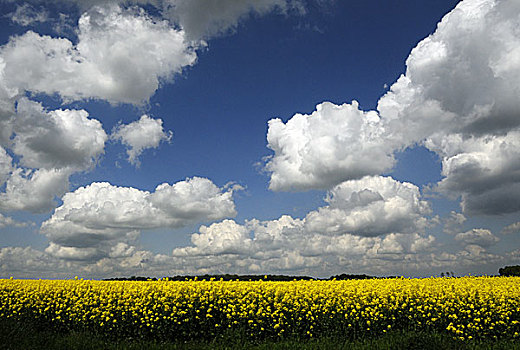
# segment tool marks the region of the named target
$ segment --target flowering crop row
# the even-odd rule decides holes
[[[461,339],[484,338],[518,338],[520,331],[520,278],[465,277],[461,278],[397,279],[382,279],[347,281],[304,281],[282,282],[196,281],[117,282],[70,280],[0,280],[0,320],[11,320],[19,322],[32,322],[44,328],[60,330],[83,330],[120,337],[151,337],[168,340],[212,338],[228,332],[240,332],[252,338],[306,338],[327,335],[354,337],[384,333],[391,329],[447,332]]]

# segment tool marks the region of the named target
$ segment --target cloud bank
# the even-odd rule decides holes
[[[63,204],[55,210],[54,214],[41,225],[41,232],[52,242],[45,252],[63,259],[94,261],[102,258],[134,249],[128,244],[135,243],[141,230],[147,230],[161,228],[176,228],[203,221],[214,221],[237,215],[232,197],[232,191],[219,188],[209,180],[204,178],[194,177],[170,185],[166,183],[157,186],[154,192],[143,191],[135,188],[114,186],[108,183],[94,183],[65,194],[62,199]]]
[[[417,187],[409,183],[402,183],[387,177],[376,176],[344,182],[330,190],[326,198],[327,205],[307,214],[304,219],[298,219],[285,215],[275,220],[261,222],[255,219],[247,221],[243,226],[232,220],[227,220],[207,226],[201,226],[198,233],[194,233],[191,238],[193,246],[175,248],[172,253],[174,258],[183,259],[190,264],[199,264],[199,268],[209,268],[214,264],[231,264],[234,269],[239,268],[248,273],[273,270],[300,271],[304,269],[325,269],[346,265],[340,260],[348,260],[350,265],[357,259],[369,261],[373,259],[399,259],[429,250],[435,241],[434,237],[423,232],[431,220],[427,217],[431,212],[428,203],[422,199]]]

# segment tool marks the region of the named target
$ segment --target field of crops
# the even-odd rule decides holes
[[[0,321],[30,322],[42,328],[60,331],[76,330],[127,338],[173,340],[212,339],[233,332],[254,339],[306,339],[314,337],[335,336],[356,338],[382,334],[390,330],[409,330],[448,333],[459,339],[479,339],[518,338],[520,331],[520,277],[465,277],[463,278],[395,279],[382,279],[339,281],[250,282],[216,281],[193,281],[117,282],[73,280],[0,280]]]

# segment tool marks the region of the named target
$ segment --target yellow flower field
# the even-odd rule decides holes
[[[191,339],[212,338],[228,332],[239,332],[253,338],[305,338],[327,336],[357,337],[383,333],[389,330],[418,330],[447,332],[460,339],[518,338],[520,331],[520,277],[465,277],[463,278],[385,279],[339,281],[304,281],[282,282],[196,281],[175,282],[171,281],[127,282],[68,280],[0,280],[0,319],[22,322],[34,322],[44,328],[60,330],[85,330],[117,337],[153,337],[157,339]]]

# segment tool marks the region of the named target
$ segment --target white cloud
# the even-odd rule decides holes
[[[248,229],[232,220],[226,220],[208,226],[200,226],[199,233],[195,233],[191,236],[191,240],[195,247],[178,248],[174,250],[174,255],[190,255],[194,256],[198,255],[215,254],[243,254],[248,251],[252,243]]]
[[[520,233],[520,221],[515,223],[514,223],[503,228],[501,232],[503,233],[501,234],[516,234]]]
[[[467,265],[472,265],[489,264],[494,262],[503,261],[504,259],[503,257],[492,253],[489,253],[486,248],[479,245],[472,244],[468,244],[463,250],[457,252],[455,261]]]
[[[289,10],[294,10],[298,12],[303,12],[305,11],[301,2],[293,0],[245,0],[241,1],[229,0],[165,0],[163,3],[163,10],[166,15],[185,30],[189,37],[194,39],[207,38],[227,33],[231,30],[235,29],[241,20],[252,14],[261,16],[276,9],[281,13],[285,13]]]
[[[192,246],[174,248],[172,254],[174,258],[180,260],[184,264],[214,271],[230,269],[250,273],[257,271],[304,271],[308,269],[316,271],[322,268],[321,272],[351,264],[362,268],[361,261],[370,266],[369,261],[388,260],[397,261],[427,252],[434,247],[435,238],[423,232],[428,223],[426,216],[431,211],[427,202],[421,200],[418,188],[408,183],[401,183],[390,178],[380,177],[367,177],[360,180],[347,181],[337,186],[330,191],[326,199],[328,205],[311,212],[303,219],[296,219],[285,215],[276,220],[262,221],[253,219],[241,225],[232,220],[227,220],[200,227],[199,232],[192,235]]]
[[[110,258],[116,258],[127,257],[131,256],[135,253],[136,249],[135,247],[123,242],[119,242],[111,248],[109,255]]]
[[[0,53],[5,63],[4,78],[9,86],[37,93],[58,94],[65,100],[79,100],[91,98],[106,100],[112,103],[120,102],[138,104],[145,103],[158,88],[161,80],[171,79],[175,73],[180,73],[184,67],[194,64],[196,60],[194,49],[186,42],[184,32],[171,28],[167,22],[154,20],[142,10],[133,8],[124,10],[114,4],[101,7],[94,7],[80,17],[78,25],[78,41],[76,45],[66,38],[54,38],[29,31],[23,35],[12,37],[8,43],[1,48]]]
[[[93,166],[104,151],[104,146],[107,136],[98,120],[88,118],[88,113],[83,110],[59,110],[47,111],[38,103],[22,97],[17,102],[15,113],[6,122],[9,128],[7,148],[16,157],[16,161],[2,148],[0,152],[0,184],[5,184],[5,188],[0,193],[0,209],[9,211],[16,210],[22,210],[41,213],[53,209],[56,204],[56,197],[61,197],[68,189],[68,177],[75,172],[88,169]]]
[[[208,220],[212,221],[221,219],[225,217],[232,217],[236,215],[235,207],[232,198],[234,188],[229,188],[225,191],[220,189],[209,180],[204,178],[196,177],[170,185],[166,183],[157,186],[155,192],[151,194],[149,199],[151,204],[156,207],[167,213],[173,220],[169,226],[175,227],[184,226],[186,222]]]
[[[445,218],[444,221],[444,229],[443,231],[448,234],[455,234],[461,231],[457,231],[459,230],[467,219],[463,214],[455,212],[456,211],[451,211],[449,217]]]
[[[476,245],[483,247],[487,247],[493,245],[499,241],[499,238],[492,234],[490,230],[484,229],[473,229],[466,232],[459,233],[455,236],[455,240],[463,242],[467,244]]]
[[[274,151],[273,157],[269,159],[265,167],[267,171],[271,173],[269,188],[273,190],[298,190],[314,188],[329,188],[345,180],[358,179],[366,175],[373,175],[382,173],[392,168],[394,162],[393,149],[382,136],[384,129],[376,112],[364,112],[359,110],[357,101],[339,106],[326,102],[317,106],[315,111],[310,115],[295,114],[286,124],[279,119],[270,119],[267,136],[268,147]]]
[[[70,171],[61,169],[37,169],[39,170],[17,168],[11,174],[5,185],[5,191],[0,193],[0,210],[11,211],[20,210],[38,213],[43,213],[51,210],[55,207],[57,203],[56,199],[65,193],[68,189],[68,179],[70,175]]]
[[[407,66],[406,74],[399,79],[379,102],[378,109],[384,118],[399,118],[401,122],[407,126],[406,135],[419,140],[430,136],[437,131],[468,134],[473,135],[502,133],[520,124],[517,114],[519,92],[515,87],[520,71],[519,47],[520,39],[516,29],[520,21],[517,15],[520,9],[515,1],[472,0],[460,2],[455,9],[445,16],[439,24],[435,33],[420,42],[411,52],[406,62]]]
[[[393,134],[408,144],[425,140],[424,144],[441,157],[443,166],[442,171],[444,178],[436,188],[442,193],[462,197],[461,206],[465,214],[501,214],[520,210],[517,198],[520,194],[520,154],[518,150],[520,133],[518,111],[520,107],[520,91],[516,88],[520,72],[520,36],[517,29],[520,25],[520,6],[516,1],[468,0],[459,3],[455,9],[443,18],[434,34],[420,42],[412,51],[406,62],[407,68],[406,72],[379,101],[378,109],[389,130],[403,130]]]
[[[5,78],[5,68],[6,64],[4,60],[0,54],[0,145],[5,145],[9,143],[9,139],[12,133],[12,119],[15,112],[15,101],[19,94],[19,89],[7,86]]]
[[[501,214],[515,212],[520,210],[520,204],[518,200],[520,193],[520,130],[513,130],[504,135],[493,135],[474,137],[464,137],[459,134],[453,134],[446,136],[439,140],[430,140],[425,144],[442,157],[442,173],[444,177],[434,189],[448,196],[461,196],[462,200],[461,205],[463,212],[471,215],[480,214]]]
[[[373,176],[375,177],[365,177],[359,180],[351,180],[342,183],[330,190],[326,199],[328,205],[310,213],[306,217],[306,230],[326,234],[335,234],[348,233],[363,236],[376,236],[389,233],[407,233],[422,232],[428,223],[424,216],[432,213],[428,202],[422,200],[418,187],[410,183],[402,183],[389,177]]]
[[[124,243],[119,243],[110,247],[108,255],[98,260],[88,260],[88,250],[81,251],[85,259],[80,260],[76,253],[66,257],[67,250],[60,250],[61,258],[32,248],[10,247],[0,248],[0,278],[7,278],[11,276],[18,278],[71,278],[76,275],[87,278],[103,278],[135,275],[160,277],[181,274],[228,273],[257,274],[301,274],[319,277],[328,277],[334,274],[347,273],[381,275],[431,276],[432,271],[455,271],[456,276],[474,272],[476,267],[491,274],[496,273],[499,267],[513,264],[518,258],[518,250],[499,255],[490,253],[483,247],[471,244],[453,253],[440,252],[432,236],[406,235],[395,234],[384,237],[362,237],[349,235],[333,236],[318,235],[297,241],[293,248],[281,250],[265,244],[255,255],[241,255],[232,253],[212,254],[199,251],[200,255],[189,254],[175,250],[171,256],[152,253]],[[260,223],[264,228],[268,223]],[[242,230],[239,224],[236,230]],[[219,235],[217,229],[213,235]]]
[[[103,6],[107,3],[125,5],[150,5],[155,7],[162,16],[183,29],[190,40],[206,39],[233,31],[241,21],[252,15],[261,16],[274,11],[284,14],[291,12],[302,14],[306,12],[304,4],[301,0],[180,0],[113,0],[109,1],[103,0],[59,0],[63,2],[76,3],[82,11],[87,11],[96,6]],[[39,0],[40,3],[46,0]]]
[[[79,247],[62,246],[51,242],[47,248],[45,249],[45,253],[57,258],[65,260],[88,261],[98,259],[100,259],[104,256],[99,251],[99,250],[93,247]]]
[[[266,250],[258,249],[256,253],[266,255],[269,250],[281,250],[293,244],[296,246],[300,240],[305,238],[306,231],[304,230],[305,220],[294,218],[288,215],[283,215],[278,219],[261,222],[255,219],[250,220],[246,224],[250,231],[254,232],[254,241],[261,247],[270,247]]]
[[[162,0],[31,0],[31,1],[39,3],[58,2],[69,3],[77,5],[81,12],[85,12],[96,6],[117,5],[151,5],[157,8],[161,5]]]
[[[29,247],[4,247],[0,249],[0,277],[3,278],[15,277],[24,278],[33,278],[36,276],[44,276],[49,273],[54,274],[55,272],[63,263],[43,252]]]
[[[120,249],[122,243],[127,244],[136,240],[140,230],[170,227],[175,228],[202,221],[218,220],[236,215],[235,207],[232,198],[232,191],[223,191],[207,179],[196,177],[170,185],[165,183],[157,186],[154,192],[142,191],[135,188],[114,186],[107,183],[94,183],[65,194],[62,199],[63,203],[41,227],[41,232],[47,236],[52,243],[47,252],[61,258],[99,259],[116,253],[110,249]]]
[[[102,248],[91,243],[61,245],[52,241],[44,253],[32,250],[30,254],[38,258],[40,263],[47,265],[53,272],[47,272],[45,276],[53,275],[62,276],[66,273],[82,274],[91,278],[138,275],[158,276],[181,274],[228,273],[263,273],[302,274],[323,277],[341,273],[365,273],[375,275],[430,275],[433,270],[444,271],[448,270],[463,274],[474,271],[476,266],[490,273],[495,273],[498,267],[512,262],[516,257],[514,252],[497,255],[488,252],[485,247],[494,244],[498,239],[487,230],[477,229],[460,234],[457,239],[465,244],[463,248],[452,253],[445,253],[432,235],[416,233],[389,233],[374,237],[365,237],[347,233],[335,234],[324,234],[310,231],[305,228],[306,219],[298,219],[285,215],[275,220],[261,221],[254,219],[241,224],[228,219],[205,226],[201,226],[199,232],[192,234],[192,246],[174,248],[170,256],[154,254],[139,249],[130,242],[138,236],[112,241],[105,239],[100,241]],[[0,252],[0,264],[4,273],[14,270],[19,277],[35,267],[29,263],[35,260],[19,248],[2,248]],[[30,260],[26,263],[20,256]],[[12,255],[15,249],[18,255]],[[86,233],[82,239],[86,241]]]
[[[365,237],[348,234],[328,235],[305,232],[302,221],[285,216],[277,220],[261,222],[254,220],[241,226],[232,220],[226,222],[216,223],[204,228],[204,233],[193,234],[193,237],[205,236],[203,242],[193,239],[193,246],[177,248],[172,251],[173,259],[171,271],[178,274],[229,273],[269,273],[302,274],[323,277],[341,273],[365,273],[373,275],[401,275],[430,276],[437,268],[438,272],[449,270],[461,275],[474,272],[475,268],[488,273],[496,273],[499,266],[513,262],[515,258],[508,253],[501,255],[489,253],[485,247],[495,239],[484,236],[473,240],[481,245],[468,244],[453,253],[445,253],[432,235],[392,233],[376,237]],[[271,239],[260,239],[266,231]]]
[[[285,215],[276,220],[261,222],[257,220],[252,220],[241,226],[231,219],[200,228],[200,232],[192,235],[193,246],[175,248],[172,253],[174,261],[180,266],[189,266],[189,270],[199,273],[210,272],[215,273],[220,272],[261,273],[306,273],[320,276],[347,268],[351,268],[357,273],[371,268],[371,273],[375,273],[373,267],[384,261],[393,263],[386,263],[386,273],[397,267],[397,261],[401,264],[403,260],[418,260],[418,256],[425,257],[435,245],[435,239],[432,235],[424,236],[417,234],[389,234],[378,237],[365,237],[348,234],[331,235],[309,232],[305,228],[305,222]]]
[[[84,260],[79,259],[76,253],[71,255],[74,259],[70,260],[67,254],[67,249],[62,249],[58,252],[63,258],[59,258],[46,252],[27,247],[8,247],[0,248],[0,278],[8,278],[12,276],[16,278],[50,278],[69,279],[78,276],[93,279],[138,275],[157,276],[168,276],[173,266],[173,262],[171,258],[158,254],[154,254],[148,251],[138,250],[134,247],[118,245],[111,251],[113,255],[101,259],[94,263],[89,263],[87,251],[83,251]],[[52,244],[47,250],[52,252],[55,248]],[[74,249],[68,249],[69,254]]]
[[[111,137],[116,140],[120,140],[128,148],[127,151],[129,162],[135,165],[139,165],[139,156],[145,149],[152,148],[158,148],[161,141],[169,142],[172,137],[172,132],[165,132],[162,125],[163,121],[160,119],[154,119],[144,114],[139,120],[125,125],[118,125],[113,131]]]
[[[39,22],[46,22],[48,19],[48,12],[43,8],[37,9],[27,3],[21,5],[17,5],[15,12],[10,15],[11,20],[16,23],[23,26],[27,26],[32,25]]]
[[[99,120],[88,118],[88,112],[81,110],[54,110],[47,113],[40,104],[23,98],[18,101],[16,115],[14,122],[14,136],[12,140],[12,149],[15,154],[21,157],[20,162],[24,167],[49,169],[56,168],[68,168],[76,170],[83,170],[92,166],[104,151],[104,146],[107,136]]]
[[[2,186],[8,179],[13,169],[12,163],[12,159],[8,154],[5,149],[0,146],[0,186]]]

